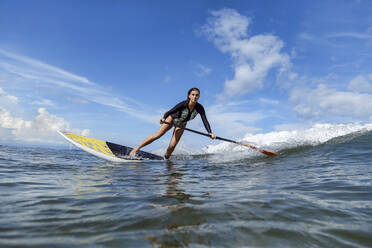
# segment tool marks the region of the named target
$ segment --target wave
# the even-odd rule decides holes
[[[268,150],[278,152],[279,154],[296,152],[300,152],[308,149],[312,147],[327,144],[345,143],[357,137],[365,135],[372,130],[372,124],[361,124],[357,123],[343,124],[318,123],[309,128],[286,131],[275,131],[267,133],[250,134],[246,134],[243,138],[238,140],[246,143],[255,145]],[[222,142],[215,145],[209,145],[201,149],[193,148],[182,144],[176,148],[174,155],[182,159],[186,159],[190,157],[214,157],[219,160],[228,161],[245,159],[260,156],[265,156],[258,152],[249,148],[226,142]]]
[[[372,130],[372,124],[317,124],[307,129],[301,129],[289,131],[277,131],[268,133],[254,134],[247,134],[241,141],[276,151],[280,151],[285,149],[289,149],[298,147],[315,146],[328,142],[336,138],[345,137],[351,134],[358,136],[362,135]],[[246,149],[246,148],[225,142],[215,145],[211,145],[204,148],[207,153],[223,153],[223,152]],[[344,140],[346,141],[354,136],[350,136]]]
[[[239,141],[254,145],[270,151],[276,152],[280,155],[283,154],[300,153],[316,146],[338,144],[348,142],[358,137],[365,136],[372,132],[372,124],[361,124],[357,123],[343,124],[318,123],[307,129],[299,129],[287,131],[275,131],[267,133],[247,134]],[[260,157],[266,158],[266,156],[255,150],[229,142],[221,142],[215,145],[209,145],[202,148],[198,148],[187,145],[180,141],[172,155],[177,160],[181,160],[208,159],[209,162],[235,162]],[[151,151],[160,156],[164,155],[166,148]]]

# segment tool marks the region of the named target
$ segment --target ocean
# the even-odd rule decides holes
[[[308,129],[248,135],[242,139],[279,153],[274,157],[268,157],[248,148],[222,142],[207,146],[201,151],[180,146],[170,161],[152,162],[114,163],[103,161],[81,150],[64,148],[53,149],[0,145],[0,247],[372,247],[372,125],[353,124],[343,125],[319,124]]]

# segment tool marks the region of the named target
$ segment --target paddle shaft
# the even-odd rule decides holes
[[[273,155],[278,155],[274,152],[273,152],[265,150],[253,145],[242,143],[244,142],[240,142],[228,139],[217,136],[216,135],[216,139],[233,143],[240,145],[242,145],[256,150],[266,155],[272,156]],[[209,134],[198,131],[184,127],[178,127],[188,131],[199,134],[204,136],[211,137]],[[164,121],[163,123],[170,125],[172,125],[171,123]]]

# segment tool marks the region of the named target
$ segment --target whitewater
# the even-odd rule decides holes
[[[253,145],[267,149],[271,151],[282,152],[295,148],[320,145],[330,141],[338,137],[342,137],[345,139],[361,135],[372,130],[372,124],[358,124],[360,123],[342,124],[318,123],[307,129],[304,128],[290,131],[275,131],[267,133],[247,134],[242,138],[237,140],[237,141]],[[230,154],[232,159],[246,157],[244,158],[254,157],[262,154],[261,153],[246,147],[227,142],[219,142],[219,144],[214,144],[206,146],[201,149],[186,145],[182,143],[175,149],[174,155],[189,155],[212,154]],[[163,149],[155,150],[154,153],[161,155],[165,153],[165,148]]]

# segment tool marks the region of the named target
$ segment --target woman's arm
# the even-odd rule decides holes
[[[163,118],[166,119],[169,115],[173,114],[182,109],[185,105],[185,101],[183,101],[181,102],[176,105],[171,109],[164,114]]]
[[[209,134],[213,134],[211,130],[210,125],[207,119],[204,108],[203,106],[199,104],[199,108],[196,110],[198,111],[200,115],[202,120],[205,127],[205,128]]]

